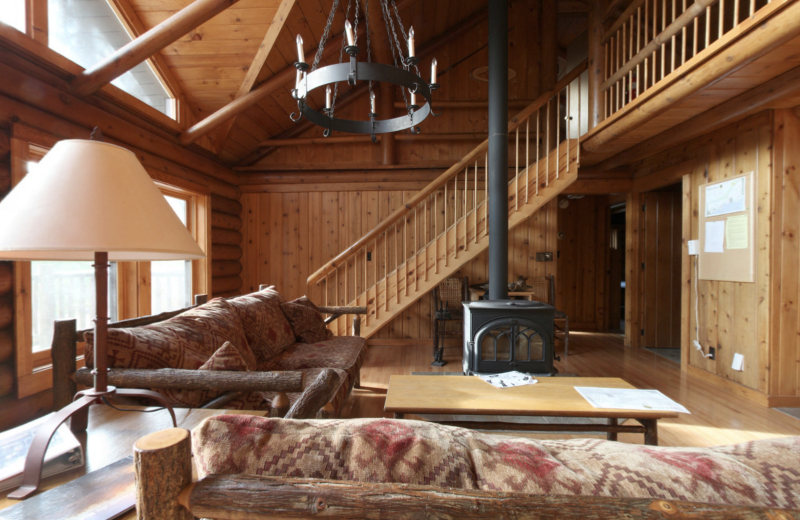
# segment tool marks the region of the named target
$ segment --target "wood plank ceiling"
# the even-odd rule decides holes
[[[234,5],[164,49],[161,55],[181,89],[185,102],[198,120],[206,117],[234,100],[272,23],[281,23],[281,0],[240,0]],[[264,99],[209,135],[215,152],[227,163],[237,164],[257,150],[263,141],[283,134],[294,125],[288,116],[298,108],[291,94],[292,82],[276,89]],[[274,44],[256,78],[253,88],[291,66],[296,59],[295,35],[303,36],[305,52],[317,48],[334,0],[296,0],[280,29]],[[403,2],[398,1],[402,6],[400,14],[406,28],[414,25],[418,50],[485,7],[488,0],[415,0]],[[145,29],[155,26],[189,4],[193,0],[125,0],[136,13]],[[586,17],[579,2],[562,2],[558,33],[562,50],[585,29]],[[341,0],[334,19],[328,46],[338,46],[349,0]],[[374,30],[385,31],[380,12],[370,14]],[[312,104],[320,105],[324,100],[324,92],[319,90],[311,94]],[[339,62],[338,52],[321,63],[328,64]],[[340,97],[348,92],[349,87],[342,83],[339,93]],[[375,41],[373,41],[373,60],[375,55]],[[350,0],[354,10],[356,0]]]

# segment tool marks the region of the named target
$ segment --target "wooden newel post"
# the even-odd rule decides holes
[[[191,443],[189,430],[178,428],[172,428],[150,434],[138,440],[134,445],[134,459],[137,520],[193,520],[194,516],[177,501],[182,490],[192,483]]]

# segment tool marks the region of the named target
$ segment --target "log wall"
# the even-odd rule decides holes
[[[10,164],[9,143],[13,125],[20,124],[48,135],[56,139],[87,139],[95,125],[101,128],[107,141],[127,148],[135,153],[153,179],[194,191],[211,195],[212,213],[212,244],[210,254],[212,269],[211,289],[214,295],[235,295],[241,288],[241,205],[236,173],[198,148],[186,149],[177,144],[177,135],[167,131],[133,111],[94,96],[84,99],[74,97],[69,93],[64,71],[41,68],[5,49],[0,56],[0,113],[0,197],[10,189]],[[32,419],[48,411],[53,404],[50,390],[20,400],[16,400],[12,344],[10,332],[14,313],[12,286],[6,279],[11,275],[10,264],[0,263],[0,406],[3,410],[0,430]]]

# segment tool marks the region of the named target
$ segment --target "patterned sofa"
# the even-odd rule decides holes
[[[289,420],[225,414],[207,420],[192,432],[192,449],[199,476],[248,474],[270,477],[416,485],[493,492],[510,492],[536,496],[555,495],[654,499],[763,508],[800,509],[800,437],[761,440],[730,446],[707,448],[673,448],[636,445],[593,439],[558,440],[546,441],[483,433],[421,421],[380,419],[338,420]],[[326,496],[327,507],[333,507],[334,497]],[[435,512],[437,504],[426,504]],[[346,497],[337,497],[350,505]]]
[[[258,292],[229,299],[217,298],[165,320],[142,326],[109,329],[108,350],[110,368],[131,369],[165,369],[260,371],[303,371],[306,385],[327,369],[333,369],[339,378],[327,414],[337,417],[353,387],[359,382],[361,368],[366,352],[366,339],[356,336],[334,336],[326,327],[318,308],[305,297],[288,302],[271,286]],[[220,396],[220,391],[159,389],[169,403],[176,407],[199,407]],[[225,403],[225,409],[269,410],[276,392],[249,392]],[[86,366],[93,366],[92,349],[86,349]],[[289,404],[294,404],[302,393],[287,393]],[[83,333],[87,344],[92,344],[94,332]]]

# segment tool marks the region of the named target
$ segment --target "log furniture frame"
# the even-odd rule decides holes
[[[293,418],[329,418],[331,409],[327,404],[335,391],[336,376],[333,370],[323,371],[314,382],[305,382],[302,372],[249,372],[209,371],[199,375],[196,370],[174,369],[112,369],[108,371],[108,383],[120,387],[140,387],[158,389],[189,389],[218,390],[226,392],[199,408],[221,408],[245,392],[258,391],[279,393],[273,400],[269,416]],[[69,405],[78,391],[77,384],[91,384],[93,376],[90,369],[84,367],[77,369],[77,344],[84,341],[84,333],[93,329],[76,330],[76,319],[55,321],[52,349],[53,363],[53,407],[57,410]],[[195,295],[195,304],[187,308],[110,323],[108,328],[125,328],[143,326],[161,322],[204,304],[208,301],[208,295]],[[320,312],[332,315],[325,320],[326,324],[344,314],[355,314],[352,330],[353,335],[360,335],[360,314],[366,314],[366,307],[319,307]],[[287,392],[304,392],[290,411]],[[75,431],[84,431],[86,427],[85,417],[80,421],[73,421],[71,428]],[[260,291],[269,285],[260,285]]]
[[[373,518],[410,519],[439,517],[468,519],[514,518],[520,520],[549,518],[568,519],[662,519],[666,517],[719,519],[726,518],[755,519],[785,519],[800,518],[799,512],[766,508],[671,501],[661,499],[584,496],[562,496],[468,490],[388,483],[364,483],[318,479],[302,479],[249,475],[211,475],[192,483],[191,443],[189,430],[172,428],[145,436],[134,443],[134,463],[136,474],[136,501],[138,518],[167,518],[181,520],[209,517],[219,519],[326,518]]]

